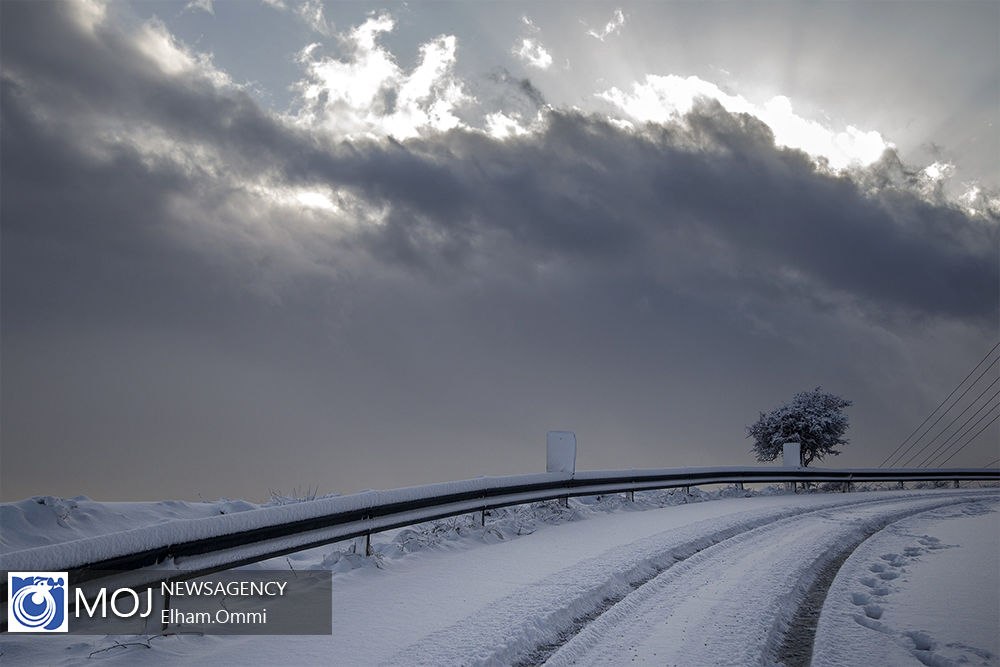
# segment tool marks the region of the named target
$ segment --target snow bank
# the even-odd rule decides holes
[[[648,488],[655,488],[658,483],[652,478],[681,475],[702,476],[702,484],[723,481],[704,477],[746,472],[751,480],[755,472],[781,473],[781,467],[729,467],[702,467],[644,470],[591,471],[571,473],[545,473],[499,477],[488,477],[382,491],[367,491],[351,495],[326,497],[299,503],[274,506],[258,506],[242,501],[221,500],[216,503],[203,504],[166,501],[145,504],[142,510],[121,513],[121,521],[115,521],[113,509],[102,515],[86,497],[69,500],[45,498],[0,505],[0,526],[5,536],[0,546],[0,569],[16,570],[23,569],[64,570],[135,553],[187,542],[349,512],[449,495],[468,494],[468,511],[476,511],[476,495],[494,491],[510,491],[516,488],[574,480],[578,483],[618,477],[641,483],[648,479]],[[241,557],[255,557],[269,551],[262,544],[239,552]],[[389,527],[392,521],[375,519],[363,528],[375,531]],[[335,538],[345,533],[331,528],[315,540]],[[302,542],[287,537],[281,544],[288,548],[300,546]],[[530,492],[526,491],[523,496],[511,496],[511,501],[531,502]],[[860,469],[849,472],[885,474],[886,470]],[[416,520],[428,517],[425,513],[410,515]],[[204,567],[224,564],[205,560]],[[577,489],[598,492],[601,487],[598,483],[591,489]],[[101,534],[95,534],[94,528],[99,525]],[[33,540],[30,535],[44,536]]]
[[[69,499],[50,496],[40,496],[16,502],[0,504],[0,554],[99,536],[181,520],[211,517],[256,509],[260,506],[241,500],[220,499],[212,502],[189,502],[170,500],[151,502],[100,502],[81,496]]]
[[[53,570],[68,569],[133,553],[206,538],[310,519],[338,513],[369,509],[378,506],[412,501],[444,495],[470,493],[518,486],[569,480],[572,475],[561,473],[541,473],[521,476],[490,477],[382,491],[370,491],[272,507],[260,507],[251,511],[170,520],[134,528],[124,523],[111,533],[32,548],[17,549],[0,554],[0,570]],[[52,528],[50,520],[53,514],[65,524],[71,513],[59,509],[36,510],[30,501],[4,504],[3,533],[12,532],[11,542],[15,544],[36,528]],[[113,520],[105,524],[113,528]]]

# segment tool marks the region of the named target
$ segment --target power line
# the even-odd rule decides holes
[[[997,459],[983,466],[983,468],[987,468],[999,463],[1000,463],[1000,459]]]
[[[940,447],[932,454],[923,460],[917,467],[923,467],[928,461],[932,461],[939,458],[952,447],[955,443],[964,438],[967,433],[978,426],[981,421],[987,417],[984,415],[975,421],[977,422],[963,431],[961,430],[990,403],[988,401],[973,413],[958,427],[958,431],[962,431],[959,435],[955,436],[951,444],[946,447]],[[986,413],[987,415],[995,410],[1000,404],[991,407]],[[992,402],[993,397],[989,398]]]
[[[900,459],[908,453],[910,449],[911,449],[937,424],[952,407],[965,396],[968,392],[982,377],[994,365],[1000,360],[1000,356],[992,361],[983,371],[980,375],[976,377],[976,378],[955,400],[949,407],[945,409],[945,411],[941,413],[935,421],[912,443],[903,452],[899,457]],[[953,394],[959,388],[963,385],[965,381],[964,379],[952,393]],[[973,369],[973,374],[977,368],[985,361],[985,358]],[[933,412],[927,417],[933,416],[934,412]],[[999,342],[993,349],[1000,345]],[[945,401],[946,403],[948,399],[946,397]],[[968,379],[969,375],[965,378]],[[972,373],[969,374],[971,377]],[[936,408],[935,410],[935,411],[939,408]],[[921,427],[918,427],[918,431],[919,429]],[[951,395],[950,393],[949,399]],[[992,348],[991,351],[992,353]]]
[[[1000,376],[989,385],[964,409],[935,436],[909,458],[901,467],[905,467],[915,459],[942,435],[970,409],[972,408],[987,391],[1000,381]],[[933,458],[945,445],[954,435],[954,433],[944,440],[927,458]],[[987,404],[1000,394],[1000,390],[987,400],[986,404],[979,409],[973,414],[978,414],[982,409]],[[961,430],[965,425],[964,422],[957,430]],[[923,465],[923,461],[918,466]]]
[[[962,431],[968,423],[990,405],[994,398],[1000,395],[1000,390],[992,396],[960,425],[951,435],[920,462],[916,467],[922,467],[930,461],[937,457],[943,452],[948,450],[955,441],[960,439],[964,434]],[[969,407],[976,404],[974,401]]]
[[[897,451],[904,446],[909,439],[921,429],[937,410],[941,408],[962,385],[968,378],[972,376],[982,363],[991,355],[993,351],[1000,347],[1000,341],[998,341],[986,354],[980,362],[976,366],[928,416],[924,420],[918,427],[902,441],[893,452],[883,460],[879,467],[883,467],[887,461],[894,457]]]
[[[950,456],[938,465],[942,466],[953,457],[966,446],[976,439],[980,434],[1000,417],[1000,413],[999,413],[985,425],[977,433]]]
[[[986,417],[1000,406],[999,404],[993,406],[974,423],[970,426],[959,436],[958,440],[960,440],[982,422]],[[943,451],[941,455],[940,453],[936,458],[940,458],[944,453]]]

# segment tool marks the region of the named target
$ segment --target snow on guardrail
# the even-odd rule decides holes
[[[261,560],[300,549],[447,516],[559,497],[716,483],[807,481],[983,480],[1000,481],[1000,471],[988,469],[815,469],[733,466],[546,473],[474,479],[316,499],[300,503],[217,516],[181,520],[109,534],[0,554],[0,570],[134,569],[155,565],[179,556],[200,567],[217,568]]]

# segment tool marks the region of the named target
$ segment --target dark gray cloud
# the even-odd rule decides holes
[[[857,449],[844,455],[847,463],[875,464],[971,366],[996,336],[998,293],[997,220],[928,196],[890,152],[881,163],[849,175],[829,175],[800,152],[776,148],[768,127],[706,101],[678,123],[626,129],[597,116],[550,108],[537,132],[502,140],[462,128],[409,140],[335,140],[273,115],[203,65],[168,75],[113,21],[87,34],[64,3],[4,3],[2,105],[3,494],[10,499],[43,492],[118,497],[260,494],[267,486],[321,485],[327,491],[534,470],[546,428],[577,428],[587,468],[749,462],[741,429],[762,409],[816,383],[854,398]],[[338,213],[315,212],[269,199],[272,189],[326,187],[348,199]],[[491,82],[512,88],[526,111],[542,108],[543,96],[532,84],[505,76]],[[33,471],[40,450],[51,454],[45,476]]]
[[[777,280],[789,270],[812,288],[833,290],[855,298],[875,310],[971,318],[992,323],[997,303],[996,220],[972,219],[956,207],[926,203],[914,193],[896,189],[867,197],[851,179],[818,174],[804,154],[775,148],[767,129],[751,118],[737,118],[710,104],[687,116],[692,129],[650,128],[636,134],[599,119],[560,112],[550,112],[545,131],[523,139],[501,142],[462,132],[389,150],[371,144],[354,163],[356,180],[342,174],[343,159],[333,154],[317,155],[302,177],[319,180],[327,176],[391,203],[397,212],[372,242],[400,243],[396,255],[448,261],[449,256],[435,257],[435,245],[448,249],[475,247],[474,239],[502,236],[519,256],[530,255],[540,261],[562,257],[621,264],[654,275],[662,259],[694,265],[719,263],[722,256],[747,278]],[[421,233],[417,221],[431,221],[434,233]]]
[[[488,81],[497,85],[497,89],[487,92],[487,88],[483,85],[484,92],[492,98],[487,106],[508,113],[515,112],[529,117],[533,116],[547,104],[542,92],[533,84],[529,78],[520,78],[513,76],[506,68],[497,68],[486,77]],[[481,93],[477,90],[474,94],[478,99]]]

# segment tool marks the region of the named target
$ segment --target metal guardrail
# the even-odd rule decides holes
[[[0,570],[67,571],[73,585],[123,579],[130,585],[146,585],[205,575],[324,545],[428,521],[545,500],[713,484],[744,484],[790,482],[840,482],[846,484],[864,482],[975,481],[1000,482],[1000,470],[979,468],[931,469],[816,469],[773,467],[717,467],[649,470],[590,471],[484,478],[387,491],[372,491],[214,517],[179,521],[151,528],[8,553],[0,556]]]

